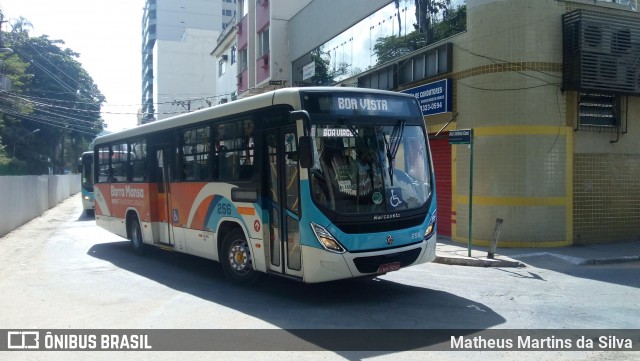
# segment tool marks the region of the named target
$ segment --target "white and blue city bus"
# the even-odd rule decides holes
[[[136,253],[150,246],[186,253],[218,261],[229,279],[249,284],[261,273],[275,274],[310,283],[383,274],[404,267],[431,261],[435,258],[436,230],[436,202],[435,181],[425,126],[418,103],[413,96],[391,92],[357,88],[314,87],[310,88],[286,88],[159,121],[97,138],[94,151],[113,156],[95,158],[96,224],[129,239]]]
[[[93,164],[93,151],[89,151],[83,153],[79,160],[79,170],[81,177],[81,198],[83,207],[83,211],[87,214],[93,214],[94,210],[93,180],[94,173]]]

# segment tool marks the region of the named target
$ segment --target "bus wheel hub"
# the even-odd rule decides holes
[[[243,270],[246,267],[249,257],[248,251],[244,245],[236,245],[231,248],[229,255],[230,265],[235,269],[239,271]]]

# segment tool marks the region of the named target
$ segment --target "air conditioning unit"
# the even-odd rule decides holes
[[[227,61],[228,59],[228,55],[224,54],[226,55],[222,55],[221,58],[222,61]]]
[[[585,21],[582,25],[582,43],[584,51],[597,52],[609,52],[609,47],[605,45],[604,37],[605,37],[604,31],[605,33],[604,25],[600,23],[590,23]]]

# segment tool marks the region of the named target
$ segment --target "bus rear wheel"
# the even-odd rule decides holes
[[[222,250],[220,259],[223,271],[226,277],[235,282],[247,285],[255,283],[259,277],[259,273],[253,269],[253,261],[250,247],[242,231],[236,229],[225,235],[222,244]]]
[[[137,219],[133,219],[130,223],[129,227],[130,243],[133,250],[135,254],[141,255],[144,251],[144,246],[142,233],[139,221]]]

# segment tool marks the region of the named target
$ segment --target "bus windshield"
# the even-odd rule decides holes
[[[432,192],[429,157],[423,127],[416,125],[405,125],[405,121],[399,120],[387,125],[371,125],[375,122],[360,121],[356,124],[352,124],[345,118],[338,118],[335,124],[312,125],[311,129],[314,151],[314,164],[310,171],[310,180],[312,196],[316,203],[340,214],[358,214],[392,212],[420,208],[426,204]]]
[[[81,158],[81,165],[82,187],[90,192],[93,192],[93,183],[94,185],[93,176],[93,151],[88,153],[84,153]]]

